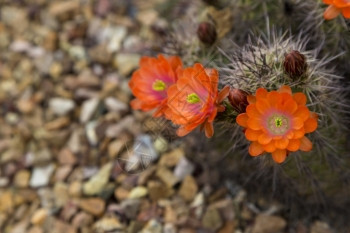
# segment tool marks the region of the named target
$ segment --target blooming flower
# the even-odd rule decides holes
[[[246,128],[245,133],[246,138],[251,142],[248,153],[252,156],[256,156],[260,155],[264,152],[272,153],[272,157],[276,163],[282,163],[286,158],[289,152],[293,152],[298,150],[309,151],[312,149],[312,143],[304,134],[316,131],[317,125],[317,114],[312,112],[305,106],[306,102],[306,96],[301,92],[293,94],[289,86],[283,86],[277,91],[268,92],[263,88],[257,89],[255,96],[248,96],[248,100],[249,104],[246,109],[246,113],[242,113],[236,118],[236,122],[241,126]]]
[[[336,17],[341,13],[346,18],[350,18],[350,0],[323,0],[324,3],[330,6],[325,10],[324,15],[324,17],[327,21]]]
[[[153,109],[157,109],[153,116],[157,117],[161,116],[167,108],[167,91],[170,86],[174,84],[177,80],[177,76],[176,71],[182,68],[182,63],[180,58],[176,56],[166,58],[162,55],[158,55],[158,58],[146,57],[142,57],[140,61],[140,68],[134,72],[131,79],[129,83],[131,90],[136,99],[131,101],[131,105],[133,109],[140,109],[144,111],[148,111]]]
[[[214,69],[205,69],[201,64],[197,63],[192,67],[187,68],[179,72],[179,78],[176,84],[172,86],[168,89],[168,105],[169,107],[165,113],[167,117],[180,127],[177,131],[178,136],[183,136],[194,130],[197,126],[201,125],[201,129],[205,129],[205,135],[209,138],[213,136],[214,131],[213,126],[213,122],[218,112],[224,111],[226,109],[220,104],[224,98],[226,98],[229,92],[229,86],[226,87],[218,94],[218,72]]]

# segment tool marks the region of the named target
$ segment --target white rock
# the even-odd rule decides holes
[[[84,194],[88,195],[92,195],[99,194],[107,184],[109,179],[110,174],[113,166],[113,163],[110,162],[103,166],[99,172],[97,174],[90,178],[90,180],[83,185],[83,190]]]
[[[74,109],[75,105],[74,101],[69,99],[61,98],[53,98],[49,100],[49,108],[56,114],[60,116],[65,115]]]
[[[104,102],[108,110],[112,112],[118,112],[127,111],[128,109],[128,105],[121,101],[113,97],[107,97]]]
[[[30,186],[33,188],[35,188],[43,186],[48,185],[51,176],[55,169],[55,168],[54,164],[50,164],[44,167],[35,167],[32,174],[30,181]]]
[[[111,29],[109,37],[109,42],[107,48],[109,52],[114,53],[112,52],[116,52],[121,48],[121,44],[123,40],[127,34],[127,32],[126,28],[121,26],[118,26]]]
[[[13,42],[12,42],[10,46],[10,50],[12,50],[14,52],[24,52],[28,51],[31,47],[31,44],[29,42],[22,40],[17,40]]]
[[[98,139],[95,129],[97,125],[97,121],[93,121],[88,123],[87,123],[85,127],[87,138],[91,146],[97,146],[98,143]]]
[[[194,170],[194,167],[191,162],[184,157],[182,157],[179,162],[176,166],[174,171],[174,175],[179,179],[182,180],[188,175],[192,174]]]
[[[142,186],[138,186],[138,187],[133,188],[129,194],[129,199],[135,199],[143,197],[147,195],[148,193],[148,189]]]
[[[91,98],[83,103],[82,109],[80,115],[80,121],[81,123],[85,123],[91,118],[97,107],[99,103],[99,99],[97,98]]]
[[[114,64],[119,71],[122,75],[128,75],[132,70],[137,68],[139,64],[140,56],[139,54],[134,54],[118,53],[115,58],[114,60]]]

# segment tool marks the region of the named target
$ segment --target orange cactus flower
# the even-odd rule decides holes
[[[324,17],[327,21],[328,20],[332,19],[336,17],[337,17],[341,12],[343,16],[348,19],[350,18],[350,0],[323,0],[324,3],[330,6],[326,9],[324,13]]]
[[[131,101],[131,107],[134,109],[140,109],[144,111],[148,111],[153,109],[157,109],[153,116],[157,117],[162,116],[164,112],[167,108],[167,91],[170,86],[174,84],[177,80],[177,76],[176,71],[182,68],[182,64],[181,60],[178,56],[174,56],[166,58],[162,55],[158,55],[158,58],[148,57],[142,57],[140,61],[140,68],[134,72],[130,81],[129,86],[133,94],[137,98]]]
[[[187,68],[179,72],[179,78],[176,84],[172,86],[168,89],[168,105],[169,107],[166,112],[167,118],[171,119],[175,124],[180,125],[179,129],[177,131],[177,136],[184,136],[193,130],[198,126],[201,125],[201,130],[205,129],[205,135],[209,138],[214,135],[213,122],[218,112],[224,111],[225,107],[219,104],[228,96],[230,88],[227,86],[218,94],[218,71],[214,69],[205,69],[201,64],[197,63],[192,67]]]
[[[310,151],[312,148],[312,143],[304,134],[315,131],[318,125],[317,120],[318,117],[316,113],[310,112],[306,105],[306,96],[301,92],[293,94],[289,86],[283,86],[277,91],[273,91],[269,92],[263,88],[257,89],[255,96],[248,96],[248,100],[249,104],[246,109],[246,113],[242,113],[236,118],[236,122],[241,126],[246,128],[245,133],[247,140],[252,141],[249,148],[249,154],[252,156],[258,156],[265,152],[272,153],[272,157],[276,163],[280,163],[284,162],[289,152],[293,152],[298,150],[305,151]]]

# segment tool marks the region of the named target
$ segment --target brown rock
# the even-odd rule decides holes
[[[24,188],[28,187],[29,183],[30,176],[30,172],[27,170],[21,170],[17,172],[15,176],[14,181],[15,186],[20,188]]]
[[[237,225],[237,222],[233,221],[230,221],[226,222],[224,226],[217,232],[219,233],[230,233],[234,232]]]
[[[66,180],[66,179],[71,172],[72,170],[72,166],[68,165],[64,165],[66,166],[61,166],[57,168],[54,176],[55,177],[55,181],[58,182]]]
[[[160,199],[168,197],[172,195],[174,191],[170,188],[158,181],[149,181],[148,183],[148,187],[149,197],[153,200],[155,201]]]
[[[120,222],[116,217],[106,217],[98,221],[94,224],[94,229],[98,232],[104,232],[115,231],[123,229],[123,225]]]
[[[205,213],[202,220],[202,224],[204,228],[209,229],[213,231],[217,231],[223,224],[221,217],[218,211],[219,210],[217,210],[213,208],[209,208]]]
[[[68,191],[69,195],[73,197],[80,197],[82,193],[82,183],[78,181],[73,181],[69,186]]]
[[[327,223],[319,221],[317,221],[313,223],[311,227],[311,233],[335,233],[335,231],[333,231]]]
[[[67,148],[65,148],[61,150],[58,155],[58,160],[60,164],[67,165],[73,165],[77,162],[76,159],[75,155]]]
[[[54,224],[55,225],[51,226],[51,229],[47,229],[48,231],[46,232],[55,233],[77,233],[77,229],[74,227],[64,222],[59,220],[55,220]]]
[[[254,227],[253,225],[252,233],[278,233],[283,231],[287,224],[286,220],[278,216],[272,216],[260,214],[256,217]]]
[[[168,187],[172,187],[173,186],[179,181],[177,177],[168,169],[164,167],[159,167],[157,170],[156,174]]]
[[[56,1],[51,4],[49,8],[49,14],[56,16],[69,12],[71,12],[78,9],[79,7],[79,1],[74,0],[71,0],[67,1]]]
[[[109,144],[108,149],[108,154],[110,158],[116,158],[116,157],[125,147],[125,142],[124,140],[120,140],[118,139],[113,141]]]
[[[60,117],[56,119],[45,124],[45,129],[48,130],[55,130],[60,129],[69,125],[70,121],[70,118],[68,117]]]
[[[191,176],[186,176],[183,182],[182,183],[181,188],[180,186],[179,194],[184,200],[188,201],[192,201],[196,194],[198,190],[198,187],[195,179]]]
[[[34,107],[34,102],[30,100],[26,99],[22,99],[17,102],[17,106],[19,110],[20,111],[25,114],[31,113],[33,111]]]
[[[184,150],[180,148],[179,148],[172,150],[172,151],[161,156],[159,163],[159,165],[170,167],[173,167],[177,165],[180,160],[185,154]]]
[[[43,224],[43,223],[47,217],[48,215],[48,210],[43,208],[36,210],[33,215],[31,219],[31,223],[34,225],[39,225]]]
[[[83,199],[79,201],[79,207],[85,211],[95,216],[98,216],[102,215],[105,209],[105,201],[99,198],[86,198],[88,199]]]
[[[127,199],[129,195],[130,192],[128,192],[130,191],[122,187],[117,187],[115,190],[114,194],[117,200],[121,201]]]
[[[78,228],[82,228],[82,227],[91,225],[93,221],[93,216],[84,212],[80,212],[73,218],[72,223],[72,225]]]
[[[6,191],[1,193],[0,194],[0,212],[4,212],[4,213],[8,212],[12,212],[13,210],[14,204],[13,195],[11,191]]]
[[[44,233],[44,232],[42,228],[38,226],[32,226],[34,227],[29,228],[28,233]]]

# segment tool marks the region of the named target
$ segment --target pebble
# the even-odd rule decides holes
[[[28,187],[29,183],[30,175],[31,175],[30,171],[26,170],[21,170],[17,172],[15,176],[14,181],[15,186],[20,188],[24,188]]]
[[[49,164],[49,165],[42,167],[34,167],[34,168],[30,181],[30,187],[35,188],[48,185],[48,184],[50,180],[51,176],[55,169],[55,165],[53,164]]]
[[[85,199],[81,199],[79,202],[79,207],[85,211],[95,216],[99,216],[102,215],[105,209],[105,201],[99,198],[87,198]]]
[[[278,233],[284,230],[287,224],[286,220],[278,216],[272,216],[260,214],[255,218],[255,222],[252,231],[252,233]]]
[[[223,224],[220,214],[218,211],[218,210],[212,208],[208,208],[205,213],[203,217],[202,222],[203,227],[213,231],[214,232],[218,230]]]
[[[192,163],[187,159],[184,157],[183,156],[177,164],[174,170],[174,175],[180,180],[182,180],[187,176],[193,173],[194,169],[194,167]]]
[[[85,212],[82,211],[75,215],[72,221],[72,225],[78,228],[81,228],[85,226],[90,226],[93,222],[94,221],[93,216]]]
[[[134,188],[130,191],[129,196],[128,198],[131,199],[135,199],[143,197],[147,195],[148,193],[148,192],[147,188],[146,188],[142,186],[139,186]]]
[[[82,194],[82,183],[78,181],[74,181],[69,185],[68,192],[71,197],[80,197]]]
[[[77,161],[77,160],[74,154],[67,148],[65,148],[61,150],[58,155],[58,162],[63,165],[74,165]]]
[[[72,111],[75,107],[75,103],[74,101],[70,99],[61,98],[55,97],[57,98],[51,98],[49,101],[49,109],[54,113],[60,116],[66,115],[67,114]]]
[[[149,221],[148,221],[144,228],[139,232],[141,233],[162,233],[162,226],[157,220],[153,219]]]
[[[178,148],[173,150],[168,153],[162,155],[159,162],[159,165],[163,166],[172,167],[176,166],[179,163],[180,159],[184,157],[185,155],[185,153],[183,149],[182,148]]]
[[[83,192],[84,194],[89,196],[94,195],[101,193],[106,185],[107,185],[109,178],[113,165],[113,163],[111,162],[106,164],[100,169],[100,171],[99,172],[90,178],[90,180],[83,184]]]
[[[107,97],[104,101],[104,103],[107,109],[112,112],[121,113],[126,112],[128,109],[129,108],[128,105],[121,101],[113,97]]]
[[[179,180],[170,170],[164,167],[159,167],[157,170],[156,175],[169,187],[173,187]]]
[[[326,222],[316,221],[312,224],[310,231],[310,233],[335,233]]]
[[[186,201],[192,201],[197,193],[198,189],[198,187],[196,181],[193,177],[188,175],[188,176],[185,177],[182,183],[179,191],[179,195]]]
[[[101,219],[94,224],[94,230],[95,228],[96,232],[100,232],[119,231],[123,229],[123,225],[120,222],[116,217],[106,217]]]
[[[83,103],[80,115],[80,121],[81,123],[85,123],[90,120],[90,119],[94,113],[99,103],[99,99],[97,98],[93,98],[88,100]]]
[[[114,64],[115,68],[117,68],[120,73],[121,74],[125,76],[129,75],[131,72],[132,71],[137,68],[139,64],[140,56],[139,54],[130,54],[118,53],[114,59]]]
[[[47,217],[48,217],[49,213],[47,209],[42,208],[37,210],[36,210],[32,216],[31,219],[31,223],[35,225],[42,225]]]
[[[108,154],[111,159],[112,159],[116,158],[119,153],[124,149],[126,145],[126,141],[118,139],[115,140],[109,143],[108,148]]]

